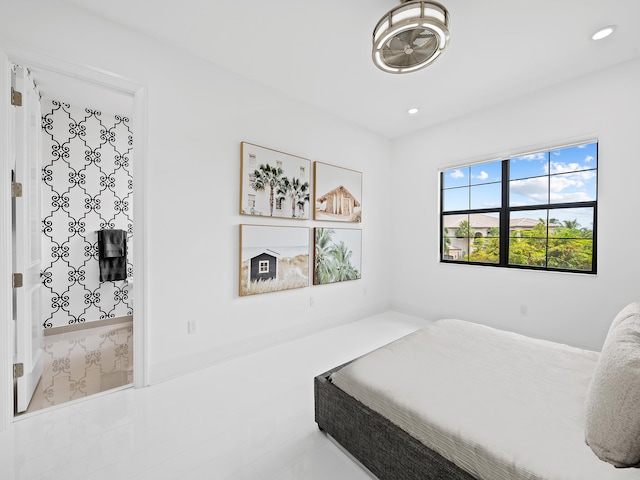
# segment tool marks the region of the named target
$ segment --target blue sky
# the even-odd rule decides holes
[[[597,143],[592,143],[510,158],[509,164],[510,176],[510,207],[551,203],[555,204],[569,202],[596,200]],[[494,161],[467,167],[451,169],[444,172],[444,211],[489,208],[499,208],[501,203],[500,184],[502,174],[501,161]],[[585,227],[591,226],[580,222]]]

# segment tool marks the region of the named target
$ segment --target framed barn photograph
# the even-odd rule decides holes
[[[305,227],[297,227],[254,225],[240,225],[240,256],[239,295],[244,296],[307,287],[309,286],[310,257],[310,246],[309,229]]]
[[[314,275],[313,284],[317,285],[361,279],[362,253],[362,231],[358,229],[326,228],[314,228]]]
[[[362,214],[362,173],[352,170],[319,162],[314,162],[314,188],[315,198],[314,219],[344,222],[361,222]]]
[[[240,214],[246,215],[309,220],[310,216],[310,190],[311,160],[245,142],[241,142],[241,161]]]

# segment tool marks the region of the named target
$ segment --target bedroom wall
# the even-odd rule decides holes
[[[171,47],[83,13],[63,2],[37,0],[9,3],[0,20],[0,48],[20,48],[114,73],[147,85],[148,103],[147,249],[150,376],[153,383],[223,359],[386,310],[391,299],[388,290],[390,233],[388,227],[390,208],[386,199],[373,193],[387,190],[390,153],[389,141],[324,112],[302,104]],[[363,172],[363,280],[239,298],[238,289],[239,224],[276,224],[268,220],[238,215],[240,142],[246,141],[318,161],[344,166]],[[312,227],[319,223],[289,220],[278,223]],[[197,321],[197,333],[188,334],[188,321]]]
[[[640,300],[638,281],[640,262],[635,246],[640,230],[637,211],[640,204],[640,161],[637,144],[640,121],[637,113],[640,109],[640,62],[634,61],[538,92],[532,95],[404,137],[393,142],[392,191],[405,192],[402,197],[394,196],[394,215],[392,219],[393,244],[397,246],[392,271],[392,305],[395,310],[429,318],[456,317],[549,339],[599,350],[613,317],[628,302]],[[439,196],[438,169],[476,161],[490,160],[510,154],[590,139],[599,138],[598,219],[598,272],[596,276],[446,264],[439,264]],[[528,315],[521,315],[520,306],[527,306]]]

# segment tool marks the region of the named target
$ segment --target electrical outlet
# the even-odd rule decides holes
[[[309,303],[310,307],[314,307],[315,305],[316,300],[314,296],[312,296],[310,297],[310,301]]]
[[[523,316],[527,316],[528,314],[528,306],[524,305],[521,305],[520,308],[520,315]]]
[[[197,324],[196,320],[190,320],[188,323],[188,332],[189,334],[193,334],[197,332]]]

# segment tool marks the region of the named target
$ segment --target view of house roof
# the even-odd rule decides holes
[[[499,219],[493,216],[482,214],[475,214],[463,215],[444,215],[444,228],[459,228],[461,222],[468,220],[472,229],[480,229],[499,228]],[[514,218],[510,220],[510,228],[519,228],[524,229],[533,228],[539,223],[539,219],[523,218]],[[551,223],[548,225],[552,227],[560,225]]]
[[[337,195],[341,195],[345,197],[352,198],[354,201],[354,206],[360,206],[359,201],[343,186],[341,185],[317,198],[316,201],[318,202],[322,202],[326,201],[329,196]]]

